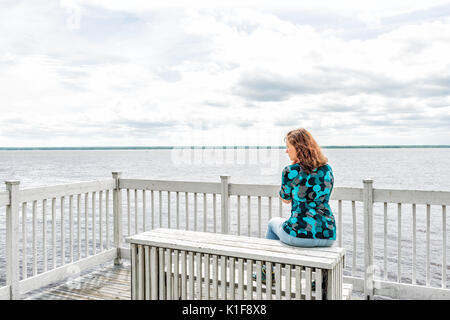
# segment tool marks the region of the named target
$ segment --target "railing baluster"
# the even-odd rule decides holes
[[[342,235],[343,231],[342,218],[342,200],[338,200],[338,228],[339,226],[338,235],[338,246],[342,247]]]
[[[188,199],[188,192],[185,192],[185,215],[186,213],[185,222],[185,226],[186,230],[189,230],[189,216]]]
[[[143,190],[142,191],[142,220],[143,232],[147,231],[146,230],[146,193],[145,189]]]
[[[139,233],[138,222],[138,191],[136,188],[134,191],[134,199],[135,223],[135,234],[137,234]]]
[[[240,195],[237,195],[237,234],[240,235],[241,235],[241,217],[240,219],[241,213],[241,202]]]
[[[446,206],[442,204],[442,235],[443,239],[442,254],[442,288],[446,289],[446,271],[447,267],[446,256],[446,251],[447,247],[446,242],[447,244],[446,225]]]
[[[88,257],[89,255],[89,248],[88,229],[88,201],[89,193],[87,192],[86,191],[84,199],[84,203],[85,211],[84,209],[85,219],[85,257]]]
[[[412,284],[416,285],[416,204],[412,204],[412,218],[413,224],[412,228],[413,232],[412,254]]]
[[[35,199],[32,204],[32,212],[33,216],[32,225],[33,223],[32,232],[32,238],[33,258],[33,276],[37,274],[37,258],[36,241],[36,237],[37,221],[36,216],[37,212],[37,202]]]
[[[194,231],[197,231],[197,194],[198,193],[194,192]]]
[[[159,227],[162,227],[162,192],[163,191],[159,190]]]
[[[280,197],[278,197],[279,203],[279,216],[282,217],[283,215],[283,203]]]
[[[56,267],[56,198],[52,198],[52,255],[53,269],[57,268]]]
[[[23,240],[22,244],[23,248],[22,254],[22,279],[26,279],[27,277],[27,227],[26,229],[27,224],[26,215],[27,217],[26,211],[27,213],[27,202],[23,202],[22,205],[22,230]]]
[[[352,273],[351,271],[352,276],[354,276],[356,271],[356,267],[357,247],[357,235],[356,216],[356,206],[355,201],[352,201],[352,208],[353,228],[353,241],[352,260]]]
[[[259,237],[261,237],[262,231],[262,225],[261,208],[261,196],[258,196],[258,233]]]
[[[19,283],[20,279],[19,272],[19,217],[20,195],[20,191],[19,187],[20,181],[16,180],[8,180],[4,183],[9,196],[9,202],[6,206],[5,219],[5,244],[4,242],[5,248],[6,285],[7,291],[5,292],[10,300],[16,300],[20,299],[20,287]]]
[[[113,224],[112,228],[113,236],[113,245],[115,249],[116,253],[114,260],[114,265],[123,265],[122,252],[123,234],[123,203],[122,199],[123,193],[120,187],[120,181],[122,173],[118,171],[112,172],[112,176],[114,183],[112,190],[113,196],[112,195],[113,207]],[[152,270],[156,270],[153,267]]]
[[[60,214],[61,220],[60,224],[61,236],[61,265],[64,265],[65,263],[65,243],[64,222],[64,214],[65,198],[63,195],[60,200]]]
[[[365,299],[372,300],[374,292],[373,281],[374,262],[373,264],[374,257],[373,234],[373,179],[367,179],[362,181],[364,186],[363,191],[364,215],[364,295]]]
[[[92,213],[92,239],[93,255],[97,254],[96,253],[96,241],[95,224],[95,220],[96,198],[96,193],[94,190],[92,193],[92,209],[91,207]]]
[[[101,189],[99,192],[99,236],[100,248],[100,252],[104,251],[103,250],[103,209],[103,192]]]
[[[171,199],[170,194],[171,194],[170,191],[167,191],[167,214],[168,224],[168,228],[171,228],[171,217],[170,202],[171,202],[170,197]]]
[[[106,230],[106,248],[107,250],[110,249],[110,240],[109,225],[110,227],[109,220],[109,198],[109,190],[106,190],[105,203],[105,208],[106,214],[105,218]]]
[[[155,191],[151,190],[151,213],[152,221],[151,226],[152,224],[152,228],[153,230],[155,226],[154,223],[155,219],[154,208],[154,192]]]
[[[216,195],[214,192],[213,197],[213,210],[214,214],[213,217],[214,221],[213,222],[214,232],[216,232],[217,228],[217,220],[216,203]]]
[[[77,241],[78,247],[77,256],[77,260],[80,260],[81,258],[81,194],[78,194],[77,197]]]
[[[177,190],[176,195],[176,228],[179,229],[180,229],[179,222],[179,193]]]
[[[203,231],[206,232],[207,228],[207,194],[205,193],[203,193]]]
[[[398,249],[397,268],[398,268],[397,273],[397,282],[401,282],[401,203],[398,203],[398,207],[397,205],[398,211]]]
[[[248,219],[247,224],[248,236],[251,236],[251,197],[249,196],[247,196],[247,206],[248,206],[247,210],[248,214]]]
[[[47,270],[47,257],[46,238],[46,215],[47,203],[47,199],[43,199],[42,206],[42,222],[43,228],[42,232],[43,240],[43,272],[46,272]]]
[[[167,227],[170,228],[172,224],[171,223],[171,219],[172,221],[170,214],[170,191],[167,191]]]
[[[128,227],[128,234],[130,237],[131,233],[131,216],[130,199],[130,189],[127,188],[126,190],[127,200],[127,209]]]
[[[387,227],[388,223],[387,219],[387,204],[388,203],[384,202],[384,235],[383,239],[384,243],[384,280],[387,280],[388,273],[387,264],[387,238],[388,240],[387,231]]]
[[[427,205],[426,215],[427,213],[426,222],[426,285],[429,286],[430,284],[430,205]]]
[[[73,262],[73,207],[73,195],[70,195],[69,200],[69,230],[70,256],[70,262]]]
[[[268,220],[271,220],[272,216],[272,197],[268,197]]]

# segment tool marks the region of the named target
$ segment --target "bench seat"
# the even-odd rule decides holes
[[[342,272],[346,249],[338,247],[304,248],[289,246],[279,241],[252,237],[193,231],[160,228],[129,237],[125,240],[130,243],[132,264],[132,298],[141,298],[162,299],[171,298],[192,299],[196,298],[219,299],[251,299],[256,292],[256,299],[291,299],[343,299]],[[265,285],[259,277],[255,281],[247,276],[248,272],[260,274],[262,265],[275,269],[275,279],[270,295],[265,289]],[[311,290],[311,282],[316,280],[316,290]],[[268,286],[273,282],[270,275],[266,281]],[[229,290],[233,282],[235,290]],[[292,295],[286,295],[290,291]]]

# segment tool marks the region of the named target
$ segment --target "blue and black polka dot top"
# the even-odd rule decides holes
[[[336,231],[335,220],[330,207],[328,203],[333,186],[334,180],[332,169],[330,165],[326,164],[315,169],[309,174],[304,171],[298,163],[284,167],[282,174],[282,182],[279,194],[284,200],[292,200],[291,217],[283,223],[283,230],[292,236],[302,238],[327,239],[336,240]]]

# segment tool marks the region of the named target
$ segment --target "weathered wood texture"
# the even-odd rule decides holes
[[[61,267],[70,267],[73,262],[89,258],[89,263],[82,263],[86,268],[109,257],[111,247],[116,249],[115,259],[117,264],[128,258],[130,250],[121,244],[125,233],[132,234],[147,230],[163,225],[171,228],[222,232],[240,235],[244,233],[263,236],[265,223],[273,216],[281,216],[288,209],[278,196],[279,185],[234,184],[231,177],[225,176],[218,183],[202,182],[130,179],[122,179],[119,171],[114,173],[111,179],[20,190],[16,188],[0,192],[0,210],[6,210],[6,263],[3,277],[8,279],[4,287],[0,288],[0,299],[19,298],[24,291],[59,280],[63,274]],[[434,191],[373,189],[335,187],[330,200],[338,200],[338,206],[334,209],[337,225],[337,245],[340,246],[352,236],[352,253],[345,271],[351,271],[351,276],[344,276],[344,280],[353,284],[353,289],[366,293],[366,297],[371,298],[378,294],[389,295],[395,298],[418,298],[435,299],[448,298],[450,294],[448,276],[448,230],[447,207],[450,203],[450,192]],[[384,237],[383,242],[382,262],[374,259],[373,232],[381,233]],[[396,216],[397,233],[392,235],[396,244],[394,251],[388,244],[387,221]],[[374,204],[383,205],[384,223],[374,223]],[[441,271],[440,289],[433,283],[434,263]],[[381,265],[384,275],[374,277],[374,270],[369,267],[375,263]],[[364,221],[367,232],[357,236],[357,223]],[[212,260],[212,273],[219,269],[223,262],[219,256],[217,261]],[[392,272],[396,279],[388,279],[388,259],[393,259]],[[343,224],[346,215],[352,216],[351,227],[346,229]],[[418,258],[420,254],[424,255],[424,270],[419,272],[420,263]],[[441,255],[435,256],[431,250],[436,245],[440,247]],[[403,244],[410,236],[412,244],[411,252]],[[243,267],[253,268],[254,273],[259,266],[256,262]],[[413,256],[410,268],[404,257]],[[364,257],[365,263],[357,261],[358,254]],[[167,194],[167,202],[162,203],[162,196]],[[234,269],[240,268],[239,256]],[[351,202],[351,208],[347,209],[345,201]],[[420,252],[422,241],[426,252]],[[424,216],[426,227],[420,226]],[[144,255],[160,254],[144,251]],[[390,204],[396,205],[393,211],[389,209]],[[206,225],[205,221],[212,222],[214,226]],[[411,278],[411,286],[404,278]],[[208,207],[209,202],[212,197],[212,208]],[[422,272],[425,278],[424,282],[420,279]],[[194,264],[198,257],[193,256]],[[436,232],[438,239],[433,238]],[[407,219],[411,211],[411,219]]]
[[[250,298],[256,290],[256,299],[279,299],[283,298],[308,299],[342,299],[342,271],[345,249],[337,247],[319,248],[302,248],[289,246],[277,241],[250,237],[160,228],[130,237],[125,240],[131,244],[132,272],[132,299],[176,299],[183,298],[184,294],[178,289],[187,283],[188,291],[188,299],[223,299],[234,299],[238,296],[242,297],[245,290]],[[146,260],[143,254],[144,250],[156,250],[160,253],[156,258],[159,262]],[[181,260],[187,259],[188,270],[182,267],[182,274],[177,273],[179,269],[180,250],[183,254]],[[264,265],[270,271],[274,267],[274,277],[268,271],[264,282],[261,276],[261,269]],[[256,286],[250,280],[250,270],[256,270]],[[220,274],[218,270],[216,260],[220,260]],[[293,276],[289,270],[295,269],[297,274]],[[144,293],[150,291],[156,294],[147,296]],[[312,287],[314,279],[316,284],[314,293]],[[265,288],[272,288],[274,284],[274,290],[265,290]],[[215,292],[211,293],[211,284]],[[221,293],[217,294],[218,286]],[[149,291],[148,284],[153,289]]]
[[[131,300],[131,289],[130,282],[131,272],[129,263],[125,262],[122,266],[117,266],[110,263],[105,266],[99,267],[92,270],[88,270],[82,275],[78,277],[62,283],[54,284],[28,293],[22,298],[28,300]]]

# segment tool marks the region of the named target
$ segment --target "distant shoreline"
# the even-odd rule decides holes
[[[96,146],[92,147],[0,147],[0,151],[5,150],[15,151],[16,150],[160,150],[183,149],[284,149],[286,146]],[[322,146],[323,149],[370,149],[415,148],[450,148],[450,145],[356,145],[354,146]]]

